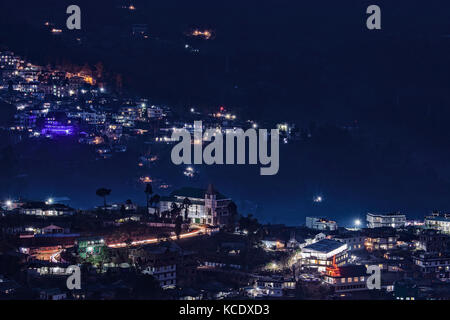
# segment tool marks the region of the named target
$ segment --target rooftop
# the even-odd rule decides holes
[[[308,249],[325,253],[330,252],[339,248],[346,245],[344,243],[337,241],[328,239],[324,239],[315,243],[305,246],[304,249]]]
[[[384,217],[395,216],[404,216],[406,215],[400,212],[392,212],[390,213],[367,213],[367,215],[376,216]]]
[[[174,191],[169,195],[172,197],[186,197],[191,198],[204,199],[205,198],[205,194],[209,191],[211,194],[211,188],[208,189],[210,190],[199,188],[188,187],[184,187],[182,188]],[[212,192],[216,195],[216,199],[219,200],[228,199],[227,197],[220,193],[216,191]]]
[[[363,265],[348,265],[344,266],[337,267],[338,271],[339,269],[339,277],[354,277],[365,276],[367,275],[366,271],[366,267]]]

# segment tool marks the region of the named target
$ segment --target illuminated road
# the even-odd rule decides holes
[[[186,233],[180,235],[180,238],[187,238],[196,236],[204,234],[206,230],[206,228],[202,227],[202,228]],[[135,241],[131,242],[131,245],[134,246],[146,244],[156,243],[158,242],[158,238],[150,238],[152,239],[147,239]],[[123,242],[121,243],[108,244],[108,247],[115,248],[127,247],[127,244]],[[171,236],[170,239],[175,240],[177,239],[177,236]]]
[[[57,263],[59,262],[56,258],[59,256],[62,251],[62,250],[59,251],[51,255],[50,260],[52,262]]]

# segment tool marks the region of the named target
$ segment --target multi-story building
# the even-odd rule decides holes
[[[364,235],[357,233],[359,234],[346,234],[340,235],[333,237],[333,239],[347,244],[348,250],[349,251],[362,250],[366,249],[365,248],[366,237]]]
[[[331,230],[329,231],[337,230],[337,223],[334,221],[330,220],[326,218],[318,217],[306,217],[306,227],[317,230]]]
[[[4,52],[0,52],[0,68],[3,69],[17,69],[20,63],[20,58],[16,56],[15,56],[13,52],[6,51]]]
[[[383,250],[391,250],[397,248],[397,243],[398,237],[395,233],[391,228],[380,228],[375,230],[368,229],[365,233],[366,238],[364,243],[366,251]]]
[[[399,228],[404,227],[406,223],[406,216],[397,211],[396,213],[377,214],[371,213],[367,213],[366,219],[368,228],[373,228],[386,227]]]
[[[283,297],[288,290],[293,290],[296,288],[296,284],[295,279],[291,278],[287,278],[280,276],[273,276],[269,277],[267,276],[265,277],[258,277],[255,282],[253,286],[247,290],[248,296],[252,298],[275,297]]]
[[[77,252],[79,256],[83,259],[91,258],[95,259],[97,258],[101,259],[103,254],[106,249],[106,244],[103,238],[99,237],[87,237],[83,238],[78,238],[75,242],[77,248]]]
[[[176,286],[177,282],[177,266],[181,261],[182,253],[180,248],[174,244],[155,245],[146,246],[131,250],[130,254],[130,258],[134,264],[140,267],[142,273],[153,276],[160,284],[161,288],[167,288]]]
[[[158,119],[163,117],[163,112],[162,108],[155,106],[151,106],[151,107],[147,109],[147,114],[149,118],[154,118]]]
[[[427,252],[444,252],[450,249],[450,235],[444,234],[437,230],[430,229],[426,230],[421,231],[423,232],[419,236],[419,240],[417,244],[417,249],[426,251]]]
[[[337,241],[328,239],[324,239],[319,241],[312,244],[306,246],[302,248],[301,253],[302,266],[316,269],[320,272],[325,272],[327,267],[334,263],[339,266],[346,264],[348,259],[347,244]]]
[[[337,266],[334,262],[331,266],[327,267],[326,272],[324,276],[324,282],[329,285],[333,287],[335,293],[342,293],[367,290],[367,278],[366,267],[363,265],[355,265]]]
[[[442,232],[443,233],[450,234],[450,214],[446,214],[434,213],[432,215],[425,217],[425,224],[426,228],[431,229],[438,230]]]
[[[43,202],[25,202],[19,209],[19,213],[27,215],[46,216],[54,216],[71,215],[74,213],[74,209],[62,204],[50,204]]]
[[[183,203],[184,199],[188,198],[192,204],[187,209],[187,218],[189,222],[198,224],[219,225],[227,224],[230,218],[229,208],[228,207],[231,201],[231,199],[214,190],[213,186],[209,185],[207,190],[196,188],[185,187],[171,193],[170,196],[162,197],[159,204],[161,213],[169,211],[172,209],[172,204],[175,203],[179,208]],[[185,215],[184,209],[182,212],[183,219]]]
[[[412,256],[415,265],[419,267],[422,274],[426,276],[430,276],[432,277],[436,276],[443,277],[450,277],[450,253],[434,253],[420,252]]]

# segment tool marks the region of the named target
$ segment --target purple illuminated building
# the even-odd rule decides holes
[[[68,120],[64,113],[49,113],[45,120],[44,125],[41,131],[42,135],[63,136],[72,136],[75,132],[75,126]]]

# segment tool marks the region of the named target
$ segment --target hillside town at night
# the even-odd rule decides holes
[[[149,1],[113,0],[103,7],[91,1],[74,4],[48,2],[49,7],[9,3],[0,4],[0,300],[167,300],[197,307],[212,300],[249,306],[300,300],[380,300],[401,301],[450,300],[450,171],[448,166],[449,62],[448,21],[441,16],[422,32],[420,21],[407,28],[405,23],[393,23],[393,5],[332,5],[327,9],[308,2],[276,9],[264,0],[252,18],[248,5],[214,4],[181,4],[179,9]],[[320,20],[338,26],[305,28]],[[4,13],[8,10],[23,13],[23,19]],[[386,26],[376,13],[386,11]],[[190,314],[205,316],[200,308]],[[270,174],[260,173],[274,165]],[[104,16],[86,14],[102,11]]]

